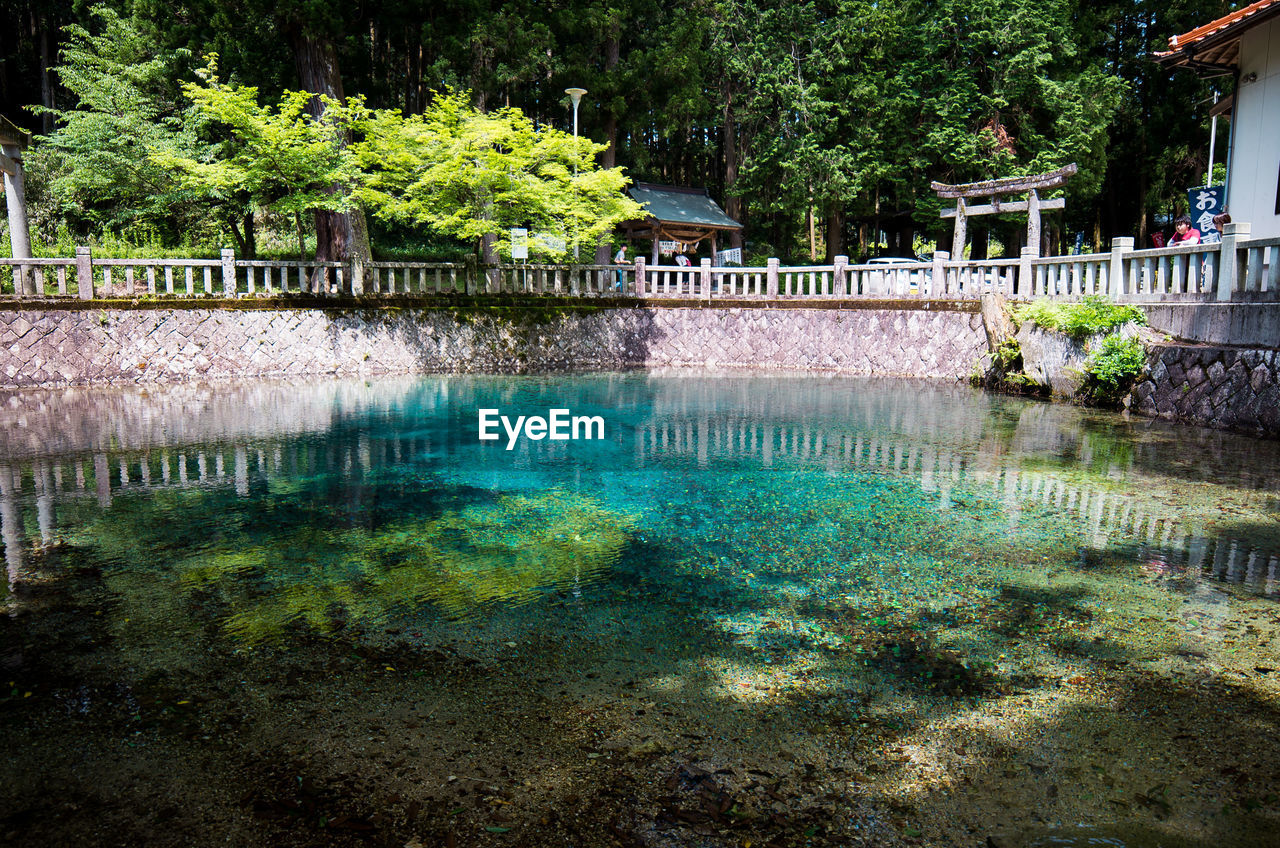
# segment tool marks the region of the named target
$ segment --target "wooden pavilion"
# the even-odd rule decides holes
[[[717,234],[741,231],[742,225],[730,217],[714,202],[705,188],[679,187],[636,182],[627,193],[646,208],[646,218],[624,222],[619,226],[629,238],[651,240],[653,245],[651,262],[657,265],[662,241],[678,244],[677,250],[696,249],[703,240],[710,239],[712,256],[716,253]]]

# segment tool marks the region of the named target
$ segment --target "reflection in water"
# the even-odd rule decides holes
[[[273,493],[318,483],[342,489],[347,504],[377,497],[390,481],[403,488],[406,472],[443,474],[453,483],[515,489],[601,485],[604,470],[705,472],[729,468],[820,468],[830,475],[867,473],[912,478],[938,510],[952,510],[955,492],[976,492],[1000,502],[1009,533],[1047,514],[1070,519],[1086,560],[1092,550],[1123,549],[1155,577],[1211,577],[1273,596],[1280,588],[1280,536],[1273,519],[1280,511],[1275,457],[1258,457],[1257,443],[1236,436],[1146,422],[1118,427],[1115,420],[1068,407],[989,397],[952,386],[917,383],[905,394],[878,382],[853,383],[831,378],[701,378],[673,375],[604,375],[567,380],[440,377],[223,389],[197,388],[16,393],[0,411],[11,454],[0,467],[0,519],[10,591],[23,580],[25,547],[47,551],[66,538],[57,515],[74,503],[76,520],[85,520],[85,497],[107,512],[120,497],[154,511],[159,492],[231,490],[238,499],[255,500],[258,485]],[[525,439],[511,452],[476,440],[474,415],[482,405],[533,415],[557,405],[607,417],[610,439],[601,446]],[[31,437],[33,420],[55,434],[44,443]],[[172,513],[156,521],[184,520]]]

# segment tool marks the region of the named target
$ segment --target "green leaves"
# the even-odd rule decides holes
[[[210,56],[208,67],[199,73],[204,84],[188,83],[182,88],[202,115],[230,131],[231,137],[217,156],[199,160],[161,148],[152,151],[152,159],[163,167],[178,171],[185,186],[210,194],[247,193],[254,202],[288,215],[319,209],[342,211],[352,207],[351,191],[360,179],[355,157],[344,148],[340,126],[313,118],[306,110],[312,96],[310,92],[284,92],[277,107],[259,105],[257,88],[223,84],[216,77],[216,56]]]
[[[485,114],[470,106],[468,94],[453,91],[438,97],[423,115],[405,117],[397,110],[373,110],[358,96],[346,105],[324,98],[323,119],[309,113],[310,93],[286,91],[275,106],[259,104],[257,88],[228,85],[217,80],[215,55],[200,74],[203,81],[182,87],[200,114],[231,135],[218,152],[201,160],[160,147],[150,152],[154,162],[181,175],[181,185],[211,196],[247,195],[255,203],[291,216],[318,209],[344,211],[362,202],[384,219],[426,226],[464,240],[477,241],[490,234],[509,253],[509,228],[519,226],[558,236],[567,247],[549,258],[563,259],[575,241],[593,246],[621,220],[642,216],[644,210],[621,192],[627,182],[620,169],[599,170],[592,158],[604,147],[551,128],[538,128],[516,108]]]
[[[642,208],[621,193],[627,182],[620,168],[599,169],[593,158],[604,146],[548,127],[537,127],[518,109],[508,108],[485,114],[471,107],[468,93],[450,92],[439,96],[423,115],[406,117],[396,110],[369,110],[359,98],[339,114],[358,138],[350,147],[366,177],[357,192],[359,199],[384,219],[425,225],[467,241],[493,235],[500,250],[509,253],[509,229],[516,226],[559,236],[566,243],[563,251],[555,252],[544,243],[539,247],[549,258],[560,259],[571,253],[573,243],[593,245],[620,221],[643,216]]]
[[[1113,404],[1118,402],[1141,374],[1146,364],[1146,353],[1140,341],[1135,338],[1126,338],[1117,333],[1106,337],[1092,353],[1085,367],[1086,384],[1081,388],[1094,403]]]
[[[203,122],[185,107],[174,79],[184,72],[188,57],[184,51],[158,51],[131,22],[105,6],[93,9],[97,33],[77,25],[67,26],[56,75],[75,98],[72,109],[33,109],[54,115],[60,126],[47,137],[40,137],[28,157],[32,172],[46,178],[59,212],[76,227],[100,232],[159,231],[171,241],[200,228],[202,216],[198,196],[184,189],[168,170],[150,159],[147,151],[156,150],[196,158],[207,151],[199,136]]]

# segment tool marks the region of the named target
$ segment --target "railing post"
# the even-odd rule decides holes
[[[351,257],[350,282],[352,296],[362,296],[364,293],[364,278],[365,268],[363,256],[358,252],[354,252]]]
[[[1241,242],[1246,241],[1251,234],[1251,223],[1247,222],[1225,224],[1221,241],[1216,284],[1216,299],[1220,301],[1229,301],[1238,282],[1244,276],[1238,248]]]
[[[711,272],[711,259],[707,258],[703,258],[700,262],[700,283],[702,290],[702,297],[709,300],[711,296],[712,279]]]
[[[91,300],[94,296],[92,257],[91,248],[87,246],[77,246],[75,250],[77,280],[79,298],[87,300]]]
[[[235,257],[234,250],[224,247],[221,251],[221,264],[223,288],[223,293],[224,297],[229,298],[234,297],[236,293],[236,280]]]
[[[1124,293],[1125,283],[1125,274],[1124,261],[1126,254],[1133,250],[1135,242],[1133,237],[1117,237],[1112,239],[1110,266],[1108,285],[1108,295],[1114,300],[1118,299]]]
[[[478,262],[475,256],[469,254],[465,259],[465,279],[464,283],[466,295],[475,295],[477,282],[478,270]]]
[[[635,295],[638,297],[644,297],[646,288],[646,261],[644,256],[637,256],[635,260]]]
[[[1023,296],[1032,297],[1038,294],[1035,277],[1035,267],[1032,263],[1033,259],[1038,257],[1039,251],[1037,247],[1025,246],[1020,251],[1018,270],[1018,294]]]
[[[769,298],[778,298],[779,275],[780,261],[778,258],[769,258],[767,261],[767,286],[766,293]]]
[[[930,296],[935,297],[951,293],[947,277],[947,264],[950,259],[950,253],[946,251],[935,251],[932,260],[932,278],[929,292]]]
[[[834,259],[832,283],[833,290],[832,295],[838,297],[846,297],[848,288],[846,279],[847,273],[848,257],[844,255],[836,255]]]

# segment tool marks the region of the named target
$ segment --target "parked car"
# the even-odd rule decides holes
[[[881,256],[869,259],[866,264],[876,266],[894,267],[901,266],[909,266],[913,268],[909,275],[909,292],[913,295],[919,291],[919,284],[923,279],[928,270],[919,266],[927,260],[914,257],[901,257]],[[878,270],[871,273],[872,284],[877,292],[885,292],[889,275]]]
[[[928,261],[923,259],[914,257],[894,257],[882,256],[872,258],[868,260],[867,264],[874,265],[914,265]]]

